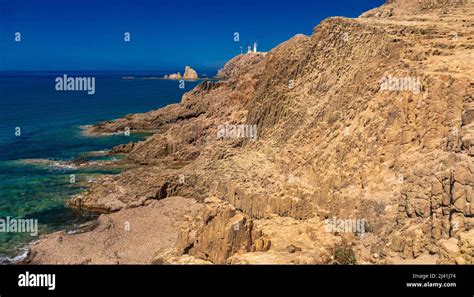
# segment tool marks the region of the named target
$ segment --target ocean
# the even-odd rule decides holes
[[[179,81],[146,78],[162,76],[166,73],[154,72],[98,72],[94,73],[60,72],[0,73],[0,262],[5,262],[15,256],[33,240],[37,239],[39,235],[56,231],[73,229],[82,223],[95,218],[97,214],[73,210],[65,206],[65,201],[73,195],[84,191],[84,182],[101,174],[119,174],[119,169],[75,169],[62,166],[51,166],[53,162],[69,161],[79,158],[91,158],[86,153],[106,150],[123,143],[144,139],[147,135],[143,134],[119,135],[100,137],[86,137],[81,132],[81,126],[121,117],[127,114],[144,112],[178,102],[183,94],[196,86],[199,82],[186,82],[184,89],[179,88]],[[95,78],[95,95],[90,95],[85,91],[55,91],[55,79],[64,75],[71,76],[91,76]],[[34,236],[25,232],[2,232],[2,223],[6,218],[23,219],[37,219],[39,234]],[[52,162],[26,162],[31,159],[49,160]],[[71,183],[71,173],[75,176],[76,182]],[[94,158],[112,158],[108,156]]]

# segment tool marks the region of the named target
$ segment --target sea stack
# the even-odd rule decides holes
[[[170,76],[165,76],[165,78],[170,79],[174,79],[178,80],[182,78],[181,74],[179,71],[178,73],[172,74],[168,75]]]
[[[186,66],[183,78],[186,80],[194,80],[198,79],[198,75],[196,71],[189,66]]]
[[[182,74],[179,72],[174,74],[166,75],[162,78],[166,79],[181,80],[181,79],[188,80],[196,80],[199,78],[197,72],[189,66],[186,66],[185,69],[184,75],[180,75]]]

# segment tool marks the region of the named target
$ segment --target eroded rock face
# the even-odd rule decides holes
[[[247,216],[230,205],[226,203],[215,202],[211,199],[207,199],[202,211],[181,232],[177,244],[177,249],[179,253],[186,254],[215,263],[225,263],[228,258],[237,253],[242,253],[249,252],[256,239],[254,237],[256,236],[252,220]]]
[[[388,5],[389,4],[394,4],[397,6],[405,8],[411,7],[412,8],[429,9],[446,7],[447,6],[459,6],[465,4],[472,3],[472,1],[470,0],[416,0],[412,1],[408,0],[387,0]]]
[[[464,7],[462,6],[473,4],[472,0],[387,0],[385,5],[375,9],[371,10],[362,16],[379,17],[390,17],[404,15],[415,15],[425,13],[435,9],[441,9],[443,15],[448,14],[446,9]]]
[[[255,53],[251,52],[249,53],[240,55],[235,57],[226,63],[224,67],[218,71],[217,78],[222,79],[229,79],[237,77],[242,74],[249,71],[249,67],[258,63],[265,59],[265,54],[261,53]]]
[[[189,66],[187,66],[186,65],[185,70],[183,77],[186,80],[194,80],[198,79],[198,75],[196,71]]]
[[[440,1],[429,7],[424,0],[406,14],[401,8],[410,2],[396,1],[373,10],[356,19],[330,18],[318,25],[311,36],[298,35],[265,54],[240,55],[228,62],[218,75],[220,82],[205,81],[184,95],[181,102],[158,110],[101,123],[88,128],[90,134],[115,133],[128,127],[132,131],[149,131],[155,133],[145,141],[116,148],[115,152],[124,154],[135,167],[115,176],[105,177],[86,193],[71,200],[71,206],[108,211],[121,211],[175,195],[192,198],[204,204],[203,210],[185,222],[176,246],[155,256],[156,263],[333,263],[334,252],[342,242],[353,251],[358,263],[472,263],[472,237],[474,192],[473,49],[474,7],[468,3],[445,5]],[[225,124],[257,126],[259,138],[255,141],[242,137],[217,137],[218,127]],[[333,218],[344,220],[364,220],[364,233],[327,231],[327,221]]]
[[[461,232],[458,236],[440,240],[440,254],[441,256],[439,262],[441,264],[474,264],[474,229],[469,230],[471,231],[465,232]]]

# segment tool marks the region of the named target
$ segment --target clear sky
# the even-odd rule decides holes
[[[241,45],[244,49],[258,39],[259,50],[267,51],[298,33],[311,34],[313,28],[323,19],[330,16],[356,17],[366,10],[383,4],[385,0],[334,0],[330,1],[306,0],[138,0],[0,0],[0,71],[43,70],[149,70],[153,71],[182,69],[187,64],[199,70],[216,70],[228,60],[240,52]],[[21,42],[15,42],[15,32],[21,32]],[[130,42],[124,42],[124,32],[130,32]],[[240,42],[234,42],[234,32],[240,33]]]

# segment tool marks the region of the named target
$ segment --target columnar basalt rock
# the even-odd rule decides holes
[[[255,238],[257,233],[254,229],[253,223],[249,216],[246,216],[229,204],[223,203],[216,199],[209,198],[205,200],[205,204],[202,211],[181,232],[176,247],[181,254],[186,254],[215,263],[225,263],[227,259],[237,253],[243,253],[248,252],[255,243],[261,250],[259,238]]]

